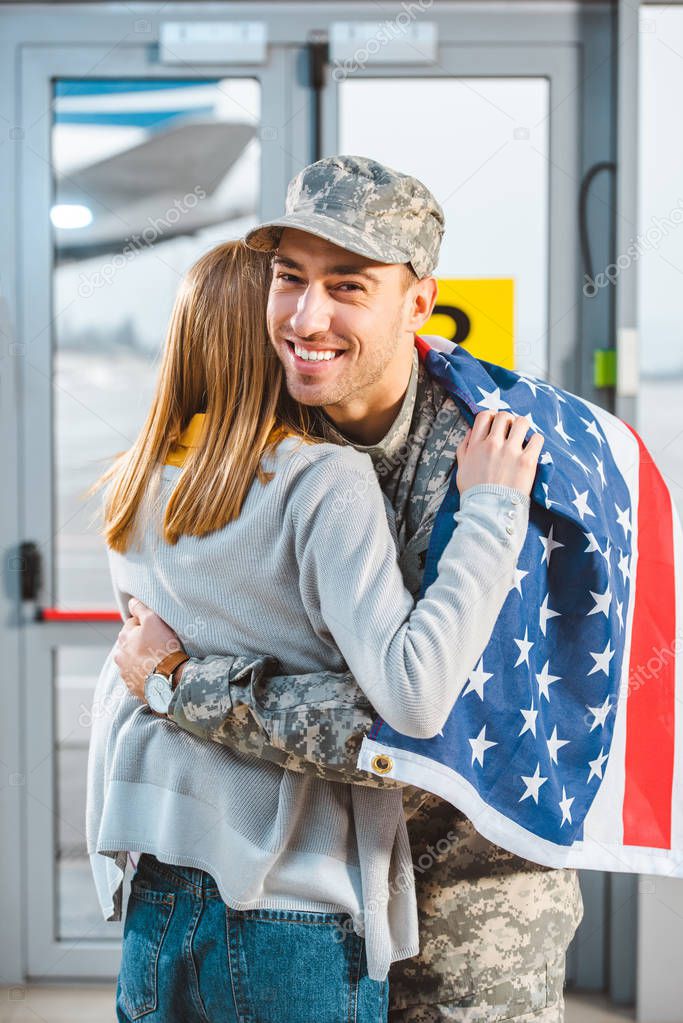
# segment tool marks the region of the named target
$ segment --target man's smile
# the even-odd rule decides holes
[[[294,367],[299,371],[319,373],[328,371],[333,363],[338,363],[345,354],[346,350],[332,347],[316,347],[302,344],[289,338],[285,338],[289,359]]]

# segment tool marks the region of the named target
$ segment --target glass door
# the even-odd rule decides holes
[[[579,150],[575,143],[579,121],[579,65],[573,47],[442,45],[436,61],[419,66],[386,64],[357,68],[347,77],[341,64],[333,71],[326,99],[325,152],[359,153],[416,175],[430,187],[445,210],[446,225],[437,277],[465,295],[491,354],[479,349],[474,354],[502,363],[500,340],[512,332],[510,366],[578,391],[577,360],[570,358],[578,339],[577,234],[575,211],[580,171]],[[494,282],[510,283],[510,297],[500,302],[501,289]],[[440,316],[436,332],[447,332],[450,324]]]
[[[292,169],[290,150],[281,127],[288,124],[286,77],[291,73],[284,48],[270,47],[266,63],[257,66],[171,67],[150,64],[147,48],[35,48],[24,53],[21,99],[27,128],[21,152],[22,281],[22,444],[24,533],[41,568],[42,582],[24,603],[23,639],[27,764],[25,783],[28,863],[28,963],[32,977],[113,977],[118,968],[121,925],[103,922],[90,872],[84,824],[87,753],[91,719],[108,709],[91,705],[94,685],[120,624],[113,603],[103,542],[97,529],[100,495],[89,499],[85,493],[116,453],[131,445],[148,407],[172,302],[184,271],[215,243],[242,235],[251,225],[277,211]]]

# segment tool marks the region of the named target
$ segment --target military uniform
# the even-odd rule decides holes
[[[548,869],[515,856],[480,837],[463,814],[435,796],[399,782],[359,771],[355,766],[360,743],[375,719],[375,712],[351,675],[324,673],[290,677],[276,676],[271,658],[215,657],[188,662],[170,708],[174,721],[199,735],[290,768],[364,785],[402,787],[416,878],[421,948],[419,956],[393,964],[390,973],[390,1022],[399,1023],[526,1021],[557,1023],[563,1019],[564,954],[583,913],[576,871]],[[418,180],[363,157],[333,156],[306,167],[288,186],[285,216],[249,231],[245,242],[255,248],[272,251],[286,227],[305,231],[382,263],[409,263],[419,279],[434,272],[445,224],[442,209],[430,191]],[[413,370],[403,404],[390,430],[380,443],[367,448],[386,498],[393,510],[401,568],[408,588],[418,597],[433,523],[455,465],[455,453],[468,425],[453,400],[430,378],[414,354]],[[347,442],[319,410],[319,429],[331,441]]]
[[[390,1023],[435,1023],[446,1020],[479,1023],[506,1020],[558,1023],[564,1018],[562,993],[566,949],[582,916],[582,903],[575,870],[552,870],[516,857],[481,837],[464,815],[439,798],[410,786],[402,786],[416,877],[421,949],[419,956],[392,964],[390,975]],[[299,770],[371,785],[401,784],[357,771],[355,762],[360,742],[374,721],[373,709],[351,676],[324,672],[302,676],[267,676],[273,665],[265,661],[216,657],[188,662],[172,706],[173,720],[198,734]],[[368,448],[383,491],[393,507],[401,566],[408,589],[418,597],[433,520],[447,488],[457,448],[468,426],[456,405],[428,375],[415,357],[411,382],[396,420],[381,443]],[[330,440],[344,440],[321,415],[320,428]]]

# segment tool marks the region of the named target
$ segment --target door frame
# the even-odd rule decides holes
[[[549,85],[548,192],[548,249],[549,263],[546,293],[548,344],[547,379],[557,386],[576,392],[581,388],[580,365],[574,356],[580,321],[580,301],[577,224],[574,200],[580,186],[581,167],[580,148],[576,143],[580,128],[580,52],[574,44],[546,46],[463,44],[441,44],[438,64],[419,66],[385,64],[359,70],[353,74],[354,80],[417,77],[427,79],[452,78],[545,78]],[[338,152],[339,86],[333,81],[325,91],[323,121],[323,146],[325,156]]]
[[[93,632],[91,627],[25,623],[20,596],[20,542],[34,535],[45,538],[51,548],[52,523],[38,535],[28,531],[41,517],[20,453],[37,427],[20,396],[25,373],[23,344],[49,326],[50,316],[39,316],[32,296],[45,303],[50,292],[51,248],[47,228],[36,223],[37,203],[49,204],[48,187],[35,168],[24,181],[26,142],[45,158],[49,127],[29,124],[20,85],[30,63],[59,76],[74,76],[76,51],[86,47],[92,61],[103,59],[93,78],[108,68],[118,77],[136,67],[151,77],[183,78],[183,69],[155,64],[161,22],[245,19],[266,21],[270,48],[281,59],[281,120],[274,119],[277,173],[263,195],[263,218],[279,213],[287,180],[311,159],[312,107],[303,46],[312,27],[325,33],[334,20],[378,20],[377,3],[341,2],[253,3],[172,4],[161,9],[150,3],[1,4],[0,17],[0,175],[7,188],[0,209],[0,411],[9,477],[8,498],[0,504],[0,537],[5,553],[5,585],[0,591],[0,638],[5,656],[3,712],[0,722],[2,781],[0,785],[0,845],[5,881],[0,897],[0,957],[4,982],[115,976],[118,954],[53,940],[48,905],[53,905],[54,891],[40,880],[41,843],[53,839],[48,821],[31,821],[29,788],[38,795],[52,792],[52,724],[51,691],[52,652],[60,643],[83,644],[112,639],[116,629]],[[437,24],[441,46],[463,50],[459,68],[468,68],[465,51],[477,46],[512,61],[515,51],[538,54],[535,73],[554,74],[541,54],[559,49],[580,64],[579,92],[573,100],[580,173],[596,160],[613,158],[613,29],[610,3],[521,1],[514,5],[486,2],[428,4],[425,17]],[[557,349],[579,368],[577,392],[592,399],[592,345],[608,332],[603,295],[588,308],[583,301],[571,350],[566,332]],[[45,439],[38,446],[31,476],[52,479],[51,451]],[[188,77],[235,75],[237,67],[224,65],[187,68]],[[34,385],[35,407],[44,425],[49,410],[45,385]],[[27,923],[30,912],[45,924],[45,935],[29,940]],[[553,282],[554,263],[549,278],[551,309],[557,309],[563,288]],[[27,766],[46,755],[50,754],[29,786]],[[40,672],[26,671],[25,654],[34,649]],[[29,718],[39,737],[30,751],[25,740]],[[403,4],[390,2],[382,6],[383,17],[403,11]],[[576,371],[565,363],[557,368],[560,384]],[[45,80],[26,85],[46,100]],[[552,234],[554,201],[551,187],[550,224]],[[25,200],[29,181],[34,189],[30,203]],[[573,216],[574,205],[559,215]]]

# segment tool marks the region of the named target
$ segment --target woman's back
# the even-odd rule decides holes
[[[350,448],[326,443],[308,444],[289,436],[263,458],[264,469],[275,472],[271,481],[264,483],[255,478],[237,519],[205,536],[182,535],[174,546],[163,541],[160,531],[163,510],[182,469],[174,464],[163,466],[153,515],[144,514],[144,527],[138,540],[123,554],[109,550],[112,578],[122,613],[127,616],[127,598],[133,595],[149,606],[174,629],[190,656],[202,657],[222,653],[253,655],[272,654],[279,659],[284,674],[322,670],[344,671],[344,661],[334,641],[320,622],[312,624],[300,591],[295,532],[292,515],[296,489],[304,474],[315,471],[340,488],[335,500],[364,499],[357,485],[379,489],[369,457]]]

